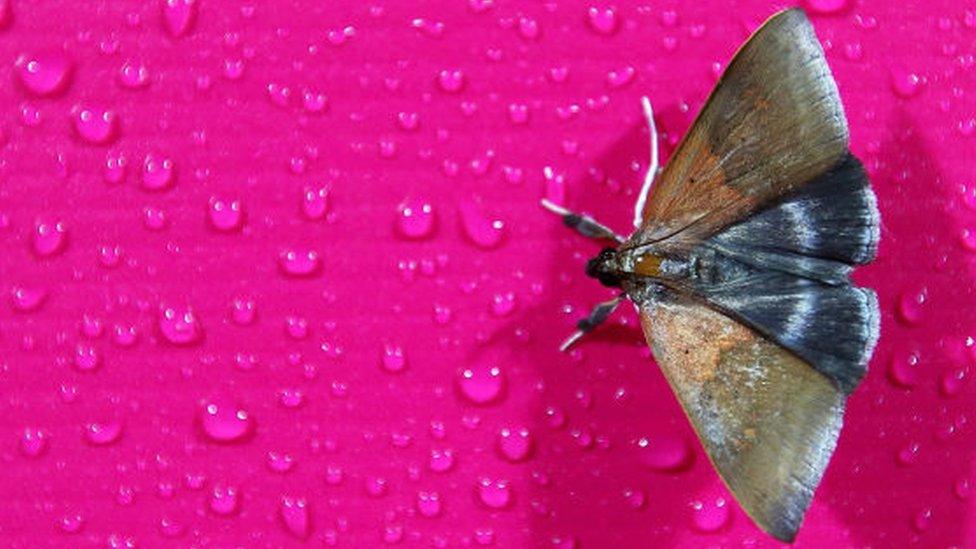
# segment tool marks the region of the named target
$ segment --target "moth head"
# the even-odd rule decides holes
[[[609,287],[621,287],[621,279],[617,265],[617,253],[615,249],[607,247],[603,249],[598,255],[587,262],[586,271],[587,276],[598,279],[602,285]]]

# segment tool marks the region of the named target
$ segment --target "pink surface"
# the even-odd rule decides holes
[[[286,546],[296,544],[541,547],[773,545],[730,500],[651,358],[629,308],[568,356],[555,346],[604,291],[581,273],[597,246],[570,234],[537,206],[543,195],[591,212],[624,232],[649,154],[638,98],[651,96],[669,155],[737,45],[780,4],[617,0],[611,4],[563,1],[240,2],[209,0],[78,2],[0,0],[0,465],[0,546]],[[871,171],[884,219],[881,257],[857,278],[878,290],[883,308],[882,338],[866,382],[851,399],[840,445],[798,538],[797,546],[975,546],[973,388],[976,225],[976,14],[954,0],[915,2],[816,0],[813,18],[846,103],[854,149]]]

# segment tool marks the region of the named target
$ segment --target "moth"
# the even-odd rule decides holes
[[[880,331],[877,294],[850,281],[853,268],[873,261],[880,237],[878,204],[861,163],[850,153],[848,127],[837,87],[811,24],[801,9],[789,9],[772,16],[740,47],[666,167],[657,174],[657,135],[650,103],[643,101],[651,132],[651,164],[635,209],[635,232],[625,239],[595,220],[544,200],[542,204],[583,235],[615,242],[586,264],[586,274],[622,291],[617,298],[597,305],[562,347],[563,351],[606,319],[625,297],[633,301],[656,361],[682,405],[714,467],[746,513],[762,529],[782,541],[793,541],[835,447],[842,424],[846,400],[865,374]]]

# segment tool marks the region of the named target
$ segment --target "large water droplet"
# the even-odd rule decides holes
[[[30,55],[21,55],[16,62],[16,72],[20,81],[28,91],[35,95],[42,96],[54,95],[64,90],[69,82],[72,66],[71,62],[64,54],[56,52],[47,52]]]
[[[638,440],[636,446],[638,461],[646,467],[660,471],[674,471],[681,470],[690,465],[692,454],[691,449],[685,439],[677,435],[663,434],[650,437],[645,437]]]
[[[826,15],[839,13],[845,10],[847,7],[849,0],[805,0],[805,4],[808,10],[813,13]]]
[[[500,244],[504,236],[504,223],[499,220],[492,220],[487,217],[475,201],[468,199],[462,199],[458,206],[463,228],[467,237],[477,245],[483,248],[494,248]]]
[[[246,411],[229,398],[221,396],[209,399],[204,402],[200,411],[200,425],[207,437],[214,441],[221,442],[235,442],[245,440],[254,431],[254,422]]]

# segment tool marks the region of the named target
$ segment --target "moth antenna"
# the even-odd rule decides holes
[[[594,307],[586,318],[582,319],[578,322],[578,329],[562,342],[559,348],[559,352],[565,352],[576,343],[585,335],[607,320],[627,294],[620,294],[616,298],[599,304]]]
[[[658,134],[657,132],[652,105],[648,97],[644,96],[642,100],[643,111],[647,119],[650,137],[650,164],[635,206],[634,218],[633,223],[635,228],[639,228],[643,220],[643,212],[649,192],[656,177],[659,167]]]
[[[605,225],[586,215],[575,213],[544,198],[540,202],[545,209],[561,217],[565,225],[575,230],[579,233],[589,238],[613,240],[618,243],[623,243],[625,238],[617,234],[611,229]]]

